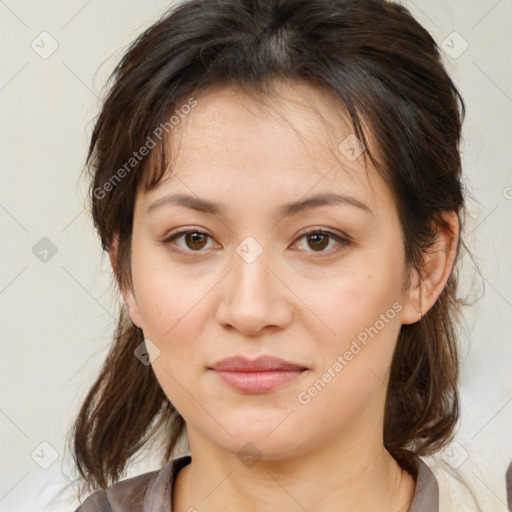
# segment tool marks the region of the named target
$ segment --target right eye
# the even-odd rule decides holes
[[[196,229],[190,230],[184,230],[173,233],[166,237],[162,242],[163,245],[178,247],[177,249],[170,247],[172,251],[189,253],[192,252],[205,252],[201,250],[205,247],[209,237],[211,238],[209,235]],[[186,248],[179,246],[175,241],[181,238],[183,239]]]

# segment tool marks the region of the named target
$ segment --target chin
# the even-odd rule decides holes
[[[306,441],[303,437],[296,437],[304,433],[294,425],[285,425],[281,422],[286,415],[281,417],[279,421],[266,424],[265,422],[258,426],[248,423],[241,423],[235,428],[231,423],[229,431],[233,437],[226,435],[221,439],[217,439],[216,442],[227,450],[236,454],[239,458],[246,454],[250,455],[254,453],[257,457],[272,460],[284,459],[288,458],[295,452],[301,451]]]

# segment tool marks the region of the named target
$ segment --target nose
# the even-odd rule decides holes
[[[269,267],[265,250],[255,261],[249,262],[245,261],[239,254],[234,253],[234,269],[224,278],[221,290],[222,298],[217,309],[216,317],[219,324],[226,328],[233,328],[246,335],[255,336],[264,331],[285,328],[292,322],[292,309],[288,299],[292,294],[276,271]]]

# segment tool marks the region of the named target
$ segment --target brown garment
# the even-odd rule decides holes
[[[97,491],[89,496],[75,512],[172,512],[171,505],[171,499],[173,483],[180,469],[191,462],[191,455],[185,455],[172,459],[159,470],[145,473],[141,475],[117,482],[108,489]],[[409,512],[439,512],[439,493],[437,481],[433,473],[422,460],[418,458],[418,476],[413,500]]]

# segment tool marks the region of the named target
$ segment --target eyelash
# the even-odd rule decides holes
[[[323,235],[333,239],[342,246],[337,249],[326,251],[305,251],[307,252],[332,255],[336,253],[344,247],[352,245],[351,244],[350,240],[329,231],[318,229],[311,229],[302,233],[298,238],[298,240],[317,234]],[[170,245],[177,239],[188,234],[200,234],[212,238],[211,236],[197,229],[190,229],[177,232],[171,234],[160,242],[164,245]],[[184,254],[188,254],[206,252],[203,250],[195,250],[173,249],[170,250]]]

